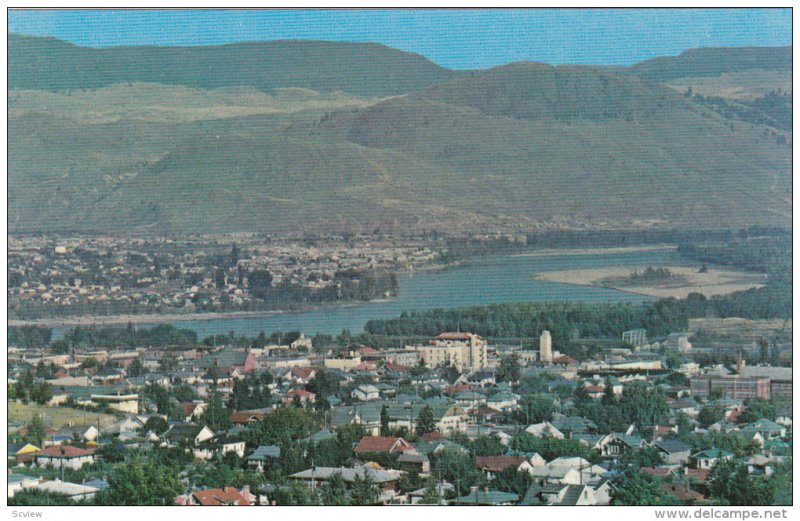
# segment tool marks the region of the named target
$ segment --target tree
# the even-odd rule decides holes
[[[89,357],[81,363],[80,368],[84,370],[88,369],[92,370],[97,369],[102,365],[93,357]]]
[[[780,348],[777,341],[773,341],[770,351],[770,365],[777,367],[781,365],[780,352]]]
[[[519,404],[520,408],[514,412],[514,416],[518,421],[527,425],[534,423],[539,423],[545,421],[550,421],[555,410],[554,402],[552,397],[545,394],[529,394],[522,397]]]
[[[321,487],[320,492],[320,499],[322,500],[322,504],[328,506],[346,506],[351,505],[350,496],[346,483],[340,473],[336,473],[328,480],[326,484]]]
[[[426,405],[419,410],[416,426],[416,434],[419,436],[436,431],[436,424],[433,411],[430,406]]]
[[[130,363],[127,368],[126,371],[127,376],[134,377],[138,377],[144,374],[145,370],[141,361],[137,358]]]
[[[232,246],[230,254],[229,259],[230,266],[234,266],[238,265],[239,261],[239,251],[238,247],[236,243],[235,242]]]
[[[518,355],[515,353],[502,359],[497,374],[497,379],[503,382],[516,382],[519,380],[521,372]]]
[[[389,419],[388,406],[384,403],[380,412],[380,435],[384,436],[388,435],[389,431]]]
[[[215,285],[217,290],[221,290],[225,288],[226,282],[226,275],[225,271],[221,268],[217,268],[215,272],[214,281],[215,279]]]
[[[601,402],[605,407],[615,406],[617,402],[616,395],[614,394],[612,382],[608,376],[605,381],[605,385],[604,392]]]
[[[43,441],[46,437],[46,428],[43,420],[41,416],[37,414],[32,416],[31,420],[27,425],[27,439],[36,446],[41,447]]]
[[[672,505],[681,504],[672,496],[665,494],[655,481],[648,476],[644,476],[639,473],[638,468],[629,468],[620,474],[614,481],[614,486],[611,492],[611,504],[615,506],[649,506]]]
[[[120,449],[117,445],[111,443],[100,446],[95,452],[95,455],[99,456],[103,462],[112,463],[120,463],[125,461],[126,455],[124,451]]]
[[[518,470],[515,466],[511,466],[496,474],[493,482],[493,486],[502,491],[513,493],[521,497],[525,495],[527,491],[533,482],[533,479],[528,472]]]
[[[769,345],[767,341],[763,338],[759,338],[757,343],[759,348],[759,362],[763,364],[768,363],[769,359]]]
[[[143,430],[146,432],[152,432],[158,435],[162,434],[168,430],[169,426],[166,420],[159,416],[152,416],[144,423]]]
[[[351,485],[350,496],[352,505],[374,505],[379,502],[380,489],[372,480],[365,469],[362,474],[355,477]]]
[[[52,398],[53,394],[50,386],[45,382],[37,382],[32,386],[30,393],[30,399],[36,403],[41,405],[46,403]]]
[[[470,487],[478,484],[483,481],[483,475],[480,470],[476,469],[474,461],[470,455],[457,449],[447,448],[438,453],[431,455],[432,463],[432,475],[440,476],[440,478],[453,484],[456,490],[457,495],[461,496],[468,492]]]
[[[223,430],[230,426],[230,413],[223,403],[222,397],[216,384],[212,382],[210,395],[206,409],[201,419],[214,431]]]
[[[740,418],[742,422],[751,423],[756,421],[762,418],[766,418],[773,421],[777,415],[777,409],[774,403],[760,398],[746,400],[745,405],[746,407]]]
[[[72,506],[89,505],[92,504],[89,500],[74,501],[64,494],[49,493],[36,489],[24,489],[15,493],[14,497],[9,497],[7,501],[7,506]]]
[[[437,491],[438,486],[435,480],[431,477],[430,477],[427,484],[424,495],[420,500],[418,504],[427,505],[438,505],[442,504],[442,499],[439,495],[438,490]]]
[[[149,461],[134,460],[118,466],[110,476],[108,480],[110,486],[108,490],[99,495],[103,503],[111,505],[136,506],[149,505],[173,505],[175,497],[183,491],[184,486],[172,469]]]
[[[461,376],[461,372],[457,368],[455,365],[450,364],[443,367],[442,371],[442,375],[451,385]]]
[[[720,406],[705,406],[700,409],[697,420],[704,429],[715,423],[721,420],[724,414],[724,409]]]
[[[250,293],[255,297],[261,299],[265,299],[271,286],[273,278],[269,272],[265,270],[255,270],[248,275],[248,285]]]

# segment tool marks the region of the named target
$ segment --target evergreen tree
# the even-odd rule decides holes
[[[388,435],[389,431],[389,419],[388,406],[384,403],[380,412],[380,435],[384,436]]]
[[[27,433],[26,437],[30,442],[38,447],[42,447],[43,440],[46,438],[46,428],[43,420],[41,416],[37,414],[32,416],[31,420],[27,425]]]
[[[430,406],[426,405],[419,411],[416,426],[416,434],[419,436],[436,431],[436,424],[433,411]]]

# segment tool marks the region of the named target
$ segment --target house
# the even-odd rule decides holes
[[[77,426],[64,426],[56,432],[56,435],[62,435],[68,437],[68,439],[74,440],[77,442],[81,441],[86,442],[94,441],[100,436],[100,431],[93,425],[79,425]]]
[[[379,434],[381,425],[380,418],[381,404],[374,402],[367,402],[349,406],[333,407],[331,411],[331,424],[334,429],[341,426],[353,423],[361,425],[364,429],[366,433],[375,436]]]
[[[346,483],[351,483],[359,479],[367,478],[381,488],[379,502],[387,502],[395,497],[396,493],[397,482],[404,473],[403,471],[388,469],[377,469],[367,466],[360,466],[356,467],[315,467],[288,476],[292,479],[304,482],[310,488],[314,488],[329,481],[336,476],[340,476]]]
[[[380,399],[380,390],[376,387],[372,385],[361,385],[355,388],[351,393],[351,397],[357,400],[362,401],[367,401],[376,400]]]
[[[595,504],[599,506],[606,506],[610,504],[611,500],[611,481],[608,477],[598,476],[597,477],[590,479],[587,483],[591,488],[596,503]]]
[[[612,433],[606,436],[601,444],[601,455],[614,457],[623,454],[638,451],[646,446],[645,440],[639,436],[634,434],[618,433]]]
[[[592,449],[597,451],[606,456],[613,454],[615,447],[611,445],[614,440],[613,434],[576,434],[572,433],[571,438],[579,441]]]
[[[171,426],[162,436],[165,441],[166,445],[172,447],[184,445],[189,446],[196,446],[215,437],[215,434],[209,427],[186,423],[179,423]]]
[[[450,505],[462,505],[466,506],[473,505],[492,505],[496,506],[501,505],[515,505],[519,500],[519,496],[516,494],[504,492],[496,490],[482,489],[473,486],[471,491],[468,495],[456,498],[450,501]]]
[[[514,393],[506,391],[502,391],[494,394],[486,400],[486,405],[491,408],[504,411],[509,410],[517,406],[520,396]]]
[[[301,440],[301,441],[306,442],[312,442],[317,444],[323,441],[336,438],[336,434],[335,434],[328,429],[321,429],[321,430]]]
[[[446,449],[448,449],[466,454],[469,451],[464,447],[457,443],[447,439],[442,439],[440,440],[435,440],[428,442],[420,441],[415,444],[415,451],[418,453],[428,455],[433,454],[437,454]]]
[[[249,425],[261,422],[268,414],[262,411],[253,410],[251,411],[234,411],[229,418],[232,423],[236,425]]]
[[[666,463],[671,464],[677,464],[681,465],[687,463],[690,457],[691,446],[679,440],[671,438],[668,438],[654,443],[653,447],[660,451]]]
[[[290,379],[294,383],[300,385],[304,385],[308,383],[317,376],[317,370],[312,367],[294,367],[286,374],[286,378]]]
[[[96,461],[92,450],[62,444],[48,447],[34,454],[35,463],[39,466],[47,466],[59,468],[63,467],[78,471],[83,465],[92,464]]]
[[[786,428],[783,426],[766,418],[762,418],[742,428],[740,432],[747,437],[751,437],[757,433],[765,440],[769,440],[786,437]]]
[[[383,453],[393,453],[410,451],[415,448],[401,437],[381,436],[366,436],[361,438],[353,451],[357,454],[361,454],[374,452]]]
[[[401,470],[410,471],[414,471],[421,474],[426,474],[430,472],[430,460],[425,454],[421,454],[414,451],[403,451],[397,460],[397,465]]]
[[[437,505],[441,506],[448,505],[445,497],[455,491],[455,487],[451,484],[447,482],[438,482],[434,489],[439,499]],[[408,495],[412,505],[418,504],[428,492],[428,488],[423,488],[410,492]]]
[[[712,448],[710,449],[703,450],[691,455],[691,459],[696,469],[710,469],[719,461],[730,460],[734,457],[733,453],[716,448]]]
[[[510,467],[514,468],[518,468],[523,464],[528,465],[526,458],[519,456],[478,456],[476,459],[475,467],[483,471],[491,479],[497,474]]]
[[[554,466],[549,464],[544,466],[531,467],[526,469],[531,477],[541,484],[542,483],[581,484],[581,473],[577,470],[569,466]]]
[[[229,453],[233,453],[243,459],[245,451],[245,441],[228,437],[216,437],[209,440],[198,443],[192,450],[193,454],[196,459],[211,460],[216,454],[224,455]]]
[[[698,492],[694,491],[683,485],[674,484],[672,483],[662,482],[658,484],[664,493],[673,496],[686,505],[691,505],[703,500],[704,496]]]
[[[607,469],[599,465],[593,464],[581,457],[568,457],[564,456],[551,460],[546,466],[554,469],[569,468],[573,469],[577,471],[581,480],[580,483],[584,483],[590,479],[605,473]]]
[[[237,489],[233,487],[227,487],[203,490],[197,490],[186,496],[179,496],[176,500],[176,504],[191,506],[251,506],[255,504],[257,497],[250,492],[249,486],[245,486],[241,489]]]
[[[48,493],[66,496],[69,500],[74,501],[91,500],[100,489],[86,485],[62,481],[56,479],[51,481],[44,481],[33,486],[32,489]]]
[[[560,439],[564,439],[565,435],[550,422],[545,421],[540,423],[530,425],[524,431],[538,438],[549,437]]]
[[[423,403],[391,404],[386,408],[389,420],[389,427],[394,429],[405,428],[415,433],[420,412],[425,407],[430,407],[436,427],[441,434],[445,435],[467,431],[468,415],[460,405],[450,405],[446,401],[438,402],[431,399]]]
[[[199,361],[198,367],[207,370],[214,369],[218,375],[231,375],[234,371],[240,375],[249,374],[255,369],[256,363],[253,353],[248,349],[243,350],[231,348],[224,348],[208,355]]]
[[[37,485],[38,479],[27,475],[19,474],[9,474],[7,477],[7,482],[8,498],[12,498],[16,493],[22,491],[20,490],[31,488]]]
[[[108,427],[103,428],[103,433],[106,435],[116,435],[120,440],[124,441],[139,437],[144,426],[147,420],[143,417],[128,415],[123,419],[115,423]]]
[[[559,414],[554,414],[551,423],[555,428],[565,434],[592,434],[597,433],[597,425],[589,419],[578,416],[566,416]]]
[[[759,454],[752,456],[745,461],[749,474],[769,476],[773,475],[775,471],[775,467],[784,461],[781,457],[769,457],[762,454]]]
[[[268,462],[280,460],[281,449],[279,446],[271,445],[259,445],[251,455],[247,457],[247,465],[249,469],[254,470],[263,471]]]
[[[519,505],[539,505],[543,504],[551,506],[578,506],[597,505],[598,501],[595,496],[593,488],[586,485],[556,484],[548,484],[542,485],[535,483],[529,488]]]
[[[200,417],[204,414],[206,407],[206,402],[193,402],[191,403],[180,403],[179,406],[183,410],[183,414],[186,422],[190,422]]]
[[[476,422],[483,423],[491,421],[494,418],[501,414],[501,411],[492,408],[487,406],[481,406],[469,409],[467,412],[471,419]]]
[[[290,405],[297,399],[300,403],[304,405],[316,402],[316,394],[302,389],[292,389],[283,395],[281,399],[284,404]]]
[[[34,455],[40,451],[41,449],[31,444],[27,444],[22,447],[15,451],[14,450],[14,455],[16,463],[28,463],[34,460]]]

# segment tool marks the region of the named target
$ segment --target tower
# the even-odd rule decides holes
[[[545,330],[540,334],[539,347],[539,358],[541,362],[552,363],[553,359],[552,344],[552,340],[549,331]]]

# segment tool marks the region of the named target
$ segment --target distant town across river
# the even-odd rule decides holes
[[[254,336],[263,331],[267,334],[277,331],[301,331],[307,334],[340,334],[344,328],[354,333],[361,332],[369,320],[396,317],[403,312],[477,305],[533,301],[638,302],[653,300],[653,297],[606,288],[560,283],[534,279],[531,274],[540,272],[626,266],[696,265],[680,256],[673,247],[644,247],[640,249],[576,250],[554,251],[548,250],[546,255],[537,253],[476,257],[459,266],[440,270],[428,270],[400,277],[397,296],[389,299],[305,311],[215,318],[200,320],[179,319],[157,321],[193,330],[201,337],[234,331],[238,334]],[[59,338],[72,324],[53,327],[54,338]],[[140,323],[136,327],[149,327],[155,323]]]

